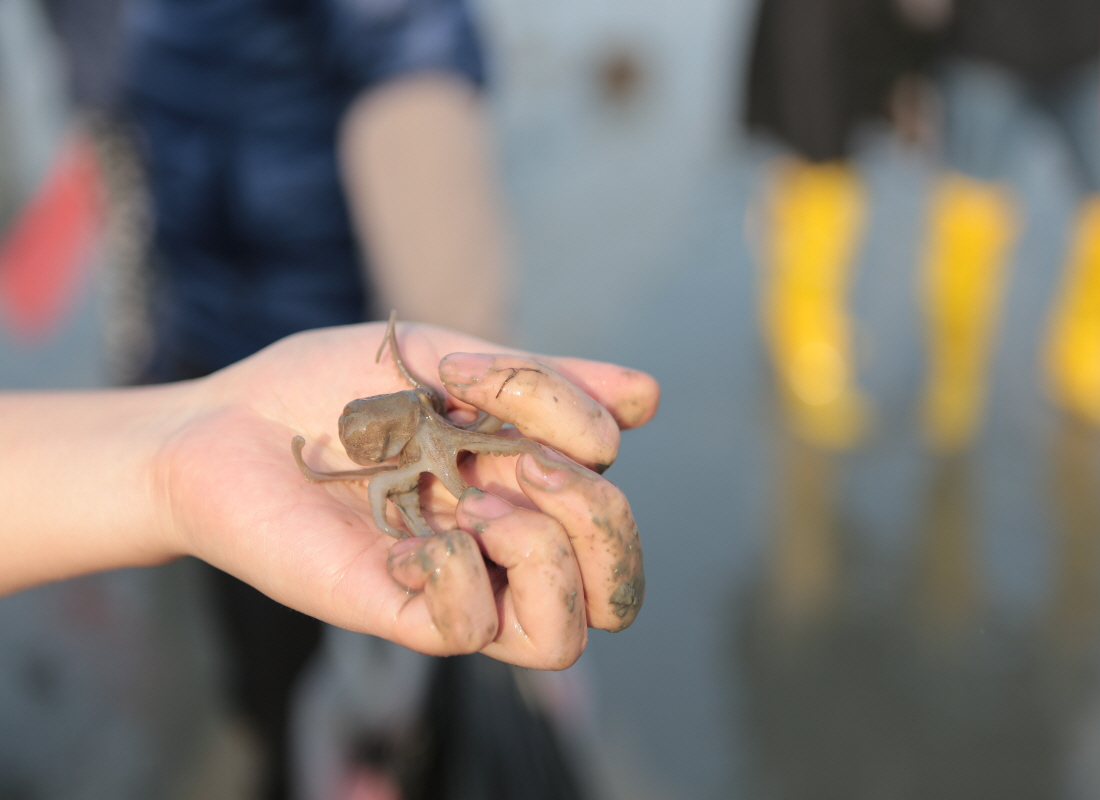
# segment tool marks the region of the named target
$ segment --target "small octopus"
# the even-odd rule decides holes
[[[385,516],[386,499],[391,500],[400,512],[410,532],[418,536],[434,535],[420,511],[419,484],[422,473],[432,473],[457,499],[470,488],[458,471],[459,452],[501,456],[531,454],[545,464],[545,457],[540,445],[529,439],[495,435],[504,423],[484,412],[466,426],[455,425],[446,416],[443,396],[435,389],[412,374],[402,358],[395,335],[396,312],[392,312],[384,339],[376,355],[377,364],[388,342],[396,367],[413,388],[403,391],[353,400],[346,405],[338,421],[339,437],[349,457],[358,465],[379,464],[397,456],[397,465],[381,465],[358,470],[321,472],[311,469],[301,456],[306,440],[301,436],[295,436],[290,447],[303,476],[312,482],[333,481],[359,481],[369,477],[368,496],[373,521],[379,529],[396,538],[405,538],[407,534],[389,524]]]

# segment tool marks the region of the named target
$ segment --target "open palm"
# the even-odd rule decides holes
[[[445,389],[454,414],[483,409],[576,462],[547,450],[550,459],[469,456],[462,464],[463,475],[474,488],[456,502],[435,480],[423,481],[421,495],[427,519],[440,534],[396,541],[373,526],[364,482],[312,484],[304,480],[290,454],[290,439],[300,433],[310,442],[305,454],[311,465],[326,469],[353,468],[336,437],[336,419],[348,400],[408,389],[389,357],[373,361],[386,327],[375,324],[315,331],[288,338],[232,368],[194,383],[186,416],[157,459],[171,529],[183,531],[179,547],[239,577],[280,602],[344,628],[375,634],[429,654],[481,652],[528,667],[559,668],[570,665],[584,648],[588,626],[618,630],[633,622],[645,593],[640,544],[626,497],[589,467],[603,468],[616,458],[620,429],[645,423],[656,410],[658,389],[650,376],[612,365],[571,359],[536,359],[436,327],[403,325],[397,330],[402,350],[412,372]]]

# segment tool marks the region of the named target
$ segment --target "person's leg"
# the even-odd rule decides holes
[[[1018,145],[1016,138],[1021,116],[1032,106],[1028,88],[1008,71],[993,64],[963,59],[947,59],[938,72],[937,80],[943,103],[943,159],[945,168],[979,181],[998,182],[1005,180],[1011,170],[1011,161]]]
[[[922,413],[925,438],[930,448],[949,452],[968,446],[980,427],[990,360],[1006,279],[1006,268],[1016,236],[1016,220],[1011,195],[1004,182],[1014,144],[1011,133],[1027,104],[1025,91],[1009,75],[995,67],[967,62],[953,62],[944,68],[941,84],[945,108],[944,152],[946,165],[932,190],[921,279],[921,292],[927,341],[927,374]]]
[[[1094,195],[1100,192],[1100,59],[1081,66],[1045,93],[1044,105],[1059,126],[1068,145],[1076,174],[1084,191]]]
[[[1100,425],[1100,98],[1100,65],[1094,62],[1073,75],[1050,93],[1048,105],[1064,133],[1081,182],[1086,192],[1078,211],[1059,290],[1052,309],[1049,331],[1044,351],[1044,370],[1050,396],[1057,406],[1087,421]]]
[[[927,336],[927,377],[923,402],[923,425],[927,444],[937,451],[955,451],[967,446],[978,431],[983,413],[988,370],[1006,279],[1006,265],[1015,237],[1016,226],[1011,199],[1005,187],[971,179],[958,173],[941,176],[933,192],[922,272],[921,294]]]
[[[1094,194],[1081,204],[1060,289],[1054,304],[1044,355],[1046,377],[1053,401],[1061,408],[1096,424],[1100,424],[1100,194]]]
[[[289,725],[291,696],[297,680],[320,641],[322,626],[318,620],[284,606],[230,575],[210,568],[216,612],[224,638],[224,645],[230,657],[230,691],[232,701],[245,716],[259,737],[264,751],[264,800],[284,800],[290,796],[290,776]]]
[[[360,800],[400,797],[402,774],[406,764],[419,751],[421,715],[436,660],[376,637],[325,626],[317,656],[308,666],[295,692],[292,732],[294,795],[299,800]]]
[[[852,167],[842,160],[816,164],[789,158],[776,166],[770,177],[766,211],[761,307],[764,335],[775,370],[785,410],[795,432],[810,443],[839,449],[853,444],[865,428],[865,403],[856,388],[851,322],[846,308],[853,260],[862,229],[864,204],[862,184]]]

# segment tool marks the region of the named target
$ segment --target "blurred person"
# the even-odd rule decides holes
[[[396,308],[404,320],[428,320],[499,339],[507,318],[508,272],[504,258],[502,226],[494,192],[480,89],[485,79],[481,53],[470,16],[461,0],[396,0],[392,2],[322,2],[132,0],[128,30],[127,97],[147,166],[154,207],[154,350],[147,376],[168,379],[209,372],[298,329],[352,322]]]
[[[463,0],[287,0],[131,0],[127,34],[126,95],[146,164],[154,215],[151,306],[152,354],[141,381],[157,382],[199,377],[233,362],[296,330],[358,322],[395,307],[404,319],[434,322],[492,339],[507,339],[510,277],[493,183],[481,92],[484,81],[483,57],[473,21]],[[288,718],[293,687],[323,634],[318,620],[292,612],[230,576],[216,571],[210,575],[231,661],[232,695],[259,732],[271,771],[270,797],[285,797]]]
[[[295,699],[295,796],[303,800],[402,798],[406,800],[444,800],[464,797],[536,800],[566,800],[586,797],[584,766],[590,766],[588,696],[577,688],[576,666],[565,672],[521,670],[482,656],[430,659],[376,638],[330,627],[323,641],[324,655],[308,668]]]
[[[149,322],[147,310],[149,243],[149,200],[133,134],[123,103],[124,28],[123,19],[131,0],[42,0],[60,47],[69,87],[71,137],[92,143],[102,177],[99,198],[104,226],[103,239],[97,249],[96,289],[101,310],[98,321],[107,381],[131,383],[144,365],[149,351]]]
[[[849,447],[865,429],[868,404],[858,388],[847,297],[852,262],[860,240],[864,206],[862,185],[847,155],[854,124],[885,113],[909,73],[933,75],[943,101],[943,169],[932,188],[921,268],[921,297],[927,343],[927,372],[921,414],[924,441],[937,453],[968,448],[980,428],[988,369],[1007,273],[1020,223],[1009,183],[1019,123],[1026,112],[1039,111],[1055,124],[1070,152],[1083,197],[1045,347],[1046,382],[1055,404],[1085,419],[1100,418],[1100,238],[1095,201],[1100,164],[1097,104],[1100,4],[1093,0],[910,0],[797,3],[767,0],[761,6],[750,80],[748,123],[779,138],[798,157],[782,160],[772,170],[767,200],[761,299],[764,333],[790,423],[806,440],[830,447]],[[850,4],[867,5],[860,14]]]
[[[220,732],[214,668],[203,624],[203,600],[193,584],[194,564],[178,562],[157,570],[119,570],[41,586],[0,600],[0,797],[134,800],[172,796],[216,760],[211,745]],[[115,252],[103,235],[103,219],[116,217],[102,190],[114,175],[98,147],[110,81],[100,67],[114,58],[118,43],[107,41],[117,0],[82,0],[78,3],[11,0],[0,15],[2,184],[19,188],[14,197],[5,193],[0,260],[0,386],[59,386],[102,381],[93,310],[107,265],[114,267]]]
[[[900,76],[919,68],[929,48],[924,36],[910,26],[896,0],[761,0],[750,63],[745,121],[750,130],[776,140],[785,154],[768,164],[761,241],[761,316],[765,344],[776,375],[783,413],[794,431],[807,441],[829,448],[848,448],[862,436],[868,425],[868,403],[858,386],[851,321],[847,311],[848,290],[865,214],[865,190],[852,159],[853,136],[861,124],[889,116],[891,94]]]
[[[520,352],[479,357],[488,343],[435,327],[403,326],[410,368],[448,391],[451,407],[480,409],[532,432],[550,424],[546,442],[573,459],[553,467],[533,458],[472,457],[463,468],[513,501],[472,488],[458,498],[426,498],[430,512],[455,516],[456,528],[438,535],[394,540],[375,527],[361,493],[345,485],[306,482],[290,454],[290,438],[302,432],[315,442],[335,425],[331,410],[355,395],[391,392],[400,381],[390,364],[370,366],[364,357],[381,343],[385,326],[375,324],[315,331],[289,338],[206,378],[161,385],[91,392],[0,394],[0,494],[8,514],[1,534],[0,595],[100,570],[156,565],[190,554],[239,577],[285,605],[343,628],[380,636],[417,651],[439,655],[476,652],[532,669],[562,669],[575,661],[586,645],[588,625],[621,631],[634,621],[643,593],[623,613],[621,561],[604,547],[599,520],[632,518],[624,495],[593,470],[616,459],[621,428],[645,423],[656,410],[658,387],[648,375],[592,361],[541,358],[530,393],[500,392],[509,370],[535,364]],[[545,407],[539,396],[564,393],[577,401]],[[560,591],[572,585],[584,603],[561,603]],[[36,791],[3,777],[5,793]],[[324,451],[342,458],[330,436]]]
[[[939,0],[943,8],[944,50],[936,74],[944,106],[943,169],[932,192],[923,273],[923,297],[927,323],[929,370],[924,401],[924,430],[929,444],[938,451],[954,451],[969,446],[980,426],[990,354],[1010,259],[1020,225],[1010,180],[1019,145],[1016,135],[1026,114],[1039,111],[1055,128],[1068,152],[1082,199],[1063,274],[1062,289],[1054,305],[1045,352],[1045,378],[1052,400],[1062,409],[1100,424],[1100,100],[1100,3],[1095,0]]]

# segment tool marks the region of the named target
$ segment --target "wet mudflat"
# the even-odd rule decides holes
[[[555,338],[584,354],[648,370],[663,382],[662,408],[651,427],[625,435],[621,458],[608,475],[631,497],[644,545],[648,592],[638,623],[622,635],[595,635],[581,663],[591,682],[605,754],[625,791],[651,797],[902,798],[1089,797],[1100,789],[1095,761],[1100,742],[1100,694],[1096,666],[1100,637],[1100,436],[1053,413],[1039,383],[1038,353],[1058,272],[1072,197],[1039,152],[1021,171],[1029,223],[1012,264],[983,434],[974,448],[953,458],[932,456],[922,445],[917,422],[923,373],[922,335],[914,288],[929,163],[882,141],[870,144],[861,161],[873,203],[851,303],[859,327],[860,381],[876,406],[875,428],[863,445],[845,454],[826,453],[789,436],[778,413],[759,338],[751,222],[758,175],[750,150],[730,150],[700,172],[695,199],[674,233],[650,234],[646,289],[595,286],[582,302],[604,310],[588,324],[602,335],[580,343],[576,324],[541,324],[536,348],[556,350]],[[569,286],[542,277],[539,295],[569,306]]]

